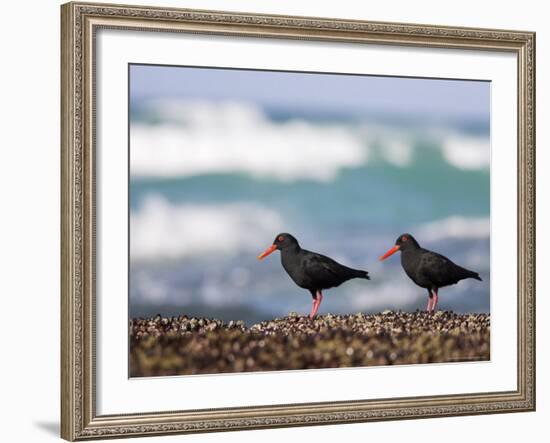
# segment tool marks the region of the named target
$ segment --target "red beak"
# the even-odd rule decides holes
[[[261,260],[273,252],[277,249],[277,245],[273,245],[268,248],[262,253],[256,257],[260,260]]]
[[[380,261],[384,260],[396,252],[400,249],[400,245],[396,245],[389,250],[383,255],[379,258]]]

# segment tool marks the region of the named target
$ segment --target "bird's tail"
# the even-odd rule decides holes
[[[478,273],[472,271],[468,271],[468,277],[471,278],[481,281],[482,281],[482,279]]]
[[[353,273],[353,277],[356,278],[361,278],[365,279],[370,280],[370,277],[367,271],[352,269],[351,270]]]

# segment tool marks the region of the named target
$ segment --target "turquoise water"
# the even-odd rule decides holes
[[[424,307],[427,295],[404,275],[397,255],[382,263],[376,259],[393,245],[399,233],[410,232],[421,243],[480,273],[484,282],[466,281],[441,291],[440,308],[462,312],[490,310],[489,281],[490,221],[489,129],[486,121],[443,121],[431,118],[395,116],[350,116],[263,109],[249,104],[233,104],[220,110],[218,104],[185,104],[181,108],[145,102],[134,108],[131,121],[131,157],[130,202],[131,218],[130,315],[189,313],[226,319],[243,319],[250,323],[286,314],[291,311],[309,312],[310,294],[294,285],[283,271],[276,252],[261,263],[254,257],[271,243],[277,232],[291,232],[305,248],[329,255],[345,264],[370,271],[373,281],[353,281],[326,292],[321,313],[376,312],[386,309],[412,310]],[[188,117],[194,105],[198,112]]]

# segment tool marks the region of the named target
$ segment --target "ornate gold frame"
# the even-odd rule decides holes
[[[535,405],[535,33],[527,32],[312,18],[99,4],[69,3],[61,7],[62,142],[61,211],[62,264],[61,337],[61,436],[70,440],[279,427],[522,411],[534,411]],[[278,38],[470,49],[513,52],[518,58],[518,346],[518,382],[516,391],[425,397],[218,409],[98,416],[95,409],[95,304],[95,269],[94,72],[94,32],[105,27],[121,29],[197,33]]]

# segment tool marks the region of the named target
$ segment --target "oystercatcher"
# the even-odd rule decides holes
[[[281,233],[276,236],[273,244],[257,257],[261,260],[276,250],[280,250],[282,266],[294,282],[299,286],[310,291],[313,299],[313,303],[309,319],[313,319],[316,315],[323,298],[322,290],[336,287],[348,280],[356,278],[370,279],[368,272],[350,268],[338,263],[332,259],[323,255],[302,249],[295,237],[287,233]]]
[[[466,269],[454,263],[446,257],[440,254],[422,248],[413,236],[407,233],[399,236],[393,247],[380,257],[380,260],[384,260],[396,252],[401,250],[401,264],[407,275],[420,287],[427,289],[429,298],[426,310],[431,313],[436,309],[438,301],[438,292],[439,288],[455,284],[464,279],[471,278],[482,281],[478,273]]]

